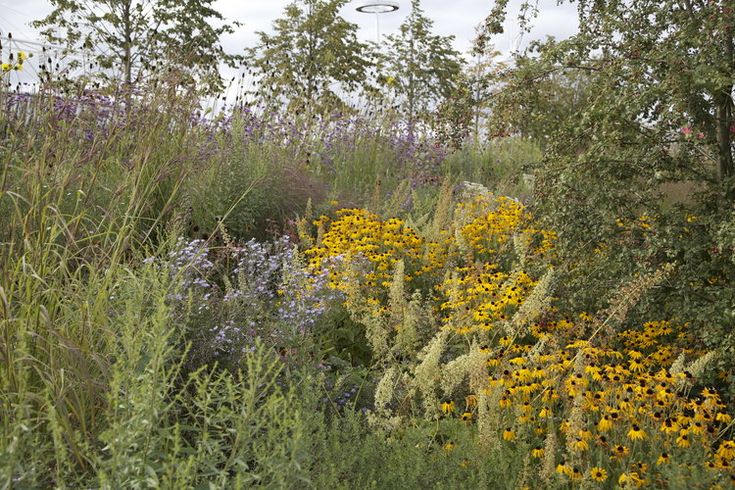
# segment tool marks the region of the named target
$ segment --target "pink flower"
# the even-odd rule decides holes
[[[686,136],[690,136],[693,132],[692,128],[688,126],[685,126],[681,128],[681,133],[685,135]]]
[[[704,133],[700,132],[698,133],[697,134],[697,138],[700,139],[700,140],[705,138],[705,137]]]

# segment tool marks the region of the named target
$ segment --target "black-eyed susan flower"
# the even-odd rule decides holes
[[[454,401],[443,401],[441,405],[441,409],[444,414],[449,414],[453,413],[455,409],[455,405]]]
[[[679,447],[686,448],[690,447],[691,442],[687,431],[683,429],[680,433],[680,434],[676,440],[676,443]]]
[[[538,459],[543,458],[545,453],[544,449],[540,446],[537,446],[531,450],[531,456]]]
[[[563,461],[557,465],[555,471],[559,474],[565,475],[571,477],[572,469],[572,467],[568,465]]]
[[[599,432],[606,432],[612,429],[613,425],[613,423],[611,418],[608,414],[604,414],[600,420],[597,425],[597,428]]]
[[[473,416],[471,412],[465,411],[466,412],[462,413],[461,418],[462,421],[468,422],[472,421]]]
[[[614,457],[621,458],[626,456],[630,453],[630,449],[626,446],[622,445],[617,445],[612,448],[612,452]]]
[[[646,433],[638,424],[634,424],[627,434],[628,438],[634,441],[638,440],[642,440],[646,438]]]
[[[576,438],[574,442],[572,442],[572,449],[578,452],[582,452],[588,450],[589,446],[586,440],[582,438]]]
[[[671,418],[666,418],[662,424],[660,430],[667,434],[675,433],[679,433],[680,427],[677,421]]]
[[[645,481],[638,473],[634,472],[630,472],[621,474],[618,480],[618,484],[623,487],[629,487],[634,486],[637,488],[641,487],[645,485]]]
[[[598,467],[594,467],[590,469],[590,478],[594,481],[598,482],[602,482],[606,481],[608,476],[606,470],[602,468]]]
[[[511,429],[513,428],[506,428],[503,432],[502,436],[503,440],[507,441],[511,441],[515,440],[516,437],[516,433]]]

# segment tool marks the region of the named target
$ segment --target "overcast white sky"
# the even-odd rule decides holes
[[[473,37],[475,26],[483,20],[493,4],[493,0],[423,0],[422,6],[427,15],[434,20],[435,33],[456,36],[455,47],[462,52],[467,50]],[[225,48],[231,52],[241,52],[242,48],[253,45],[256,40],[255,31],[270,30],[272,21],[278,17],[290,0],[217,0],[214,5],[227,19],[240,21],[244,24],[236,33],[224,39]],[[42,17],[50,11],[50,3],[46,0],[0,0],[0,30],[4,36],[11,31],[16,38],[35,40],[38,36],[28,23]],[[536,21],[534,31],[523,39],[524,43],[530,39],[552,35],[558,38],[564,38],[574,33],[577,27],[576,9],[574,5],[565,4],[558,7],[556,0],[539,0],[541,14]],[[365,40],[374,40],[376,36],[375,15],[357,13],[355,8],[359,1],[352,1],[343,9],[342,16],[360,26],[360,37]],[[389,34],[394,32],[410,10],[410,0],[400,0],[401,9],[397,12],[381,15],[380,20],[381,34]],[[505,52],[517,42],[518,29],[513,27],[513,22],[507,22],[506,34],[495,39],[495,46]],[[510,5],[517,7],[521,0],[511,0]],[[510,21],[516,20],[511,16]]]

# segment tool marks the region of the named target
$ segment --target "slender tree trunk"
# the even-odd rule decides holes
[[[732,100],[729,94],[721,94],[717,103],[717,135],[719,158],[718,176],[721,181],[734,175],[733,160],[731,145],[732,136],[730,130],[733,121]],[[732,90],[731,86],[728,90]]]
[[[122,12],[122,17],[124,41],[124,57],[123,61],[124,79],[126,87],[130,88],[132,84],[132,35],[131,0],[128,0],[123,3]]]
[[[732,97],[733,85],[732,81],[721,88],[715,99],[717,115],[717,136],[719,159],[718,176],[721,182],[735,176],[735,168],[733,163],[732,146],[733,111],[733,102]],[[733,19],[730,15],[723,15],[724,51],[724,63],[727,77],[730,81],[735,73],[735,57],[733,53]],[[728,197],[735,198],[735,189],[731,188],[728,191]],[[726,14],[728,7],[722,10]]]

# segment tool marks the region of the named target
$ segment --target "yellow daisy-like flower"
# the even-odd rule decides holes
[[[455,444],[451,441],[447,441],[443,446],[443,451],[448,453],[453,451],[455,447]]]
[[[620,458],[627,456],[630,452],[630,450],[627,446],[621,445],[616,445],[612,450],[614,456]]]
[[[680,431],[680,427],[677,421],[671,418],[667,418],[662,424],[660,430],[665,433],[669,434],[672,433],[676,433]]]
[[[718,457],[724,460],[731,460],[735,459],[735,442],[731,440],[724,440],[720,445],[716,453]]]
[[[610,416],[606,414],[600,419],[600,420],[597,425],[598,431],[601,432],[606,432],[612,429],[613,425],[613,423]]]
[[[590,478],[594,481],[601,482],[605,482],[608,476],[606,470],[602,468],[598,467],[594,467],[590,469]]]
[[[2,65],[0,65],[2,72],[9,72],[12,68],[12,66],[8,63],[2,63]]]
[[[468,408],[472,408],[477,406],[477,404],[478,400],[476,395],[472,394],[466,397],[466,405]]]
[[[641,487],[645,484],[645,480],[641,478],[639,474],[635,472],[621,474],[618,480],[618,484],[624,487],[629,486]]]
[[[679,447],[686,448],[690,447],[690,443],[691,443],[690,439],[686,430],[682,430],[680,433],[679,437],[676,439],[676,443]]]
[[[732,420],[732,416],[726,413],[722,412],[718,412],[715,417],[715,420],[726,424],[730,423]]]
[[[536,446],[535,448],[531,450],[531,456],[538,459],[543,458],[543,457],[545,453],[544,449],[540,446]]]
[[[569,466],[564,463],[566,462],[562,462],[556,466],[556,473],[564,475],[571,477],[572,471],[572,467]]]
[[[508,441],[513,441],[516,437],[516,435],[514,431],[510,428],[506,428],[502,434],[503,440]]]
[[[656,465],[661,465],[668,464],[670,461],[670,457],[667,452],[663,452],[658,458],[656,462]]]
[[[471,421],[473,417],[471,412],[467,412],[467,411],[461,415],[461,419],[466,422],[467,422]]]
[[[443,413],[448,414],[453,413],[455,409],[455,406],[454,401],[446,401],[441,404],[441,409]]]
[[[586,440],[581,438],[577,438],[572,444],[572,448],[576,451],[582,452],[590,448]]]
[[[646,438],[646,432],[641,428],[638,425],[634,424],[631,429],[627,434],[627,435],[630,439],[634,441],[638,440],[642,440]]]

